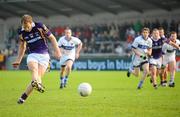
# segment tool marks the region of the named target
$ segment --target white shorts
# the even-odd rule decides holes
[[[162,65],[165,66],[170,62],[176,61],[175,56],[176,55],[164,55],[163,58]]]
[[[133,67],[139,67],[145,63],[148,63],[148,59],[144,60],[141,58],[137,56],[134,56],[133,61],[132,60]]]
[[[49,64],[50,57],[49,54],[40,54],[36,53],[32,53],[28,55],[27,60],[27,64],[32,61],[42,65],[47,69],[47,68]]]
[[[69,60],[72,60],[74,63],[75,58],[74,57],[66,56],[62,56],[60,59],[60,66],[65,65],[67,64],[65,63]]]
[[[154,58],[150,58],[150,65],[154,65],[158,68],[160,69],[162,65],[162,57],[161,57],[157,59]]]

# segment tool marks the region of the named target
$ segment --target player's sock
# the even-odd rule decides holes
[[[174,76],[172,74],[170,78],[170,83],[173,83],[174,81]]]
[[[26,99],[27,99],[28,95],[25,93],[23,93],[19,99],[17,103],[19,104],[23,104]]]
[[[169,83],[169,87],[175,87],[174,79],[174,75],[171,75]]]
[[[140,89],[141,89],[142,86],[144,81],[142,79],[139,83],[137,88]]]
[[[65,78],[64,77],[60,77],[60,88],[63,88],[64,86],[64,80]]]
[[[68,76],[65,76],[64,81],[64,86],[66,87],[68,79]]]
[[[127,77],[131,77],[130,76],[133,70],[133,66],[130,66],[127,73]]]

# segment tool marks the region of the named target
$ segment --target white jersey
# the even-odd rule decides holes
[[[132,48],[134,48],[138,50],[139,52],[144,53],[148,50],[146,49],[152,48],[152,42],[151,38],[147,37],[149,38],[145,40],[142,36],[137,36],[139,37],[135,38],[134,42],[132,44]]]
[[[171,45],[167,43],[164,43],[162,49],[163,55],[164,53],[163,58],[163,65],[165,65],[169,63],[170,62],[175,61],[176,53],[176,48]],[[178,45],[180,45],[180,42],[177,38],[176,43]]]
[[[162,48],[162,52],[166,55],[169,56],[175,56],[176,52],[176,48],[171,45],[167,43],[164,43]],[[177,38],[176,43],[178,45],[180,45],[180,42]]]
[[[60,52],[62,52],[62,56],[60,60],[60,63],[63,64],[69,59],[73,60],[74,62],[75,58],[76,50],[76,46],[80,44],[81,42],[81,40],[75,37],[71,36],[71,40],[67,40],[65,36],[64,36],[60,38],[59,37],[58,43],[59,49],[60,47],[62,51]]]
[[[135,38],[134,42],[132,44],[132,48],[136,49],[140,52],[145,55],[145,52],[148,50],[146,49],[152,48],[152,41],[148,36],[148,39],[146,40],[141,36],[137,36],[139,37]],[[134,67],[138,67],[144,63],[148,63],[148,58],[146,59],[145,60],[136,55],[135,55],[133,59],[133,63],[132,61]]]

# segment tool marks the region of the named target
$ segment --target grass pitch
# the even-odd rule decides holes
[[[0,117],[180,117],[180,73],[176,73],[176,78],[175,80],[176,84],[175,88],[164,87],[160,87],[156,90],[152,87],[149,81],[149,78],[147,78],[141,90],[136,89],[139,79],[132,76],[129,78],[126,77],[126,72],[116,71],[73,71],[68,82],[68,87],[62,90],[59,89],[59,75],[58,71],[51,71],[50,73],[46,73],[43,79],[43,84],[45,85],[46,89],[45,93],[40,93],[35,90],[23,105],[18,105],[17,101],[31,79],[31,74],[27,71],[0,71]],[[77,92],[77,86],[82,82],[87,82],[91,84],[93,89],[92,94],[87,97],[81,97]]]

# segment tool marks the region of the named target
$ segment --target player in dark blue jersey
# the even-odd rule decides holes
[[[157,89],[157,74],[161,73],[162,57],[162,47],[164,43],[166,40],[165,38],[161,38],[159,34],[159,30],[155,28],[156,29],[153,29],[152,35],[151,40],[152,38],[152,52],[151,57],[149,61],[150,63],[151,79],[152,82],[155,89]]]
[[[26,50],[28,51],[27,62],[28,69],[31,71],[32,76],[32,80],[25,91],[21,96],[18,101],[18,105],[19,104],[25,103],[24,102],[33,90],[34,89],[42,93],[44,92],[44,87],[43,87],[41,79],[45,72],[49,64],[50,57],[49,56],[48,51],[47,38],[50,40],[55,51],[55,56],[59,59],[61,55],[56,39],[52,33],[50,31],[44,24],[40,23],[33,22],[32,16],[28,15],[24,15],[21,20],[22,27],[18,30],[19,38],[20,41],[19,46],[18,55],[16,59],[12,64],[14,68],[17,68],[21,62]]]

